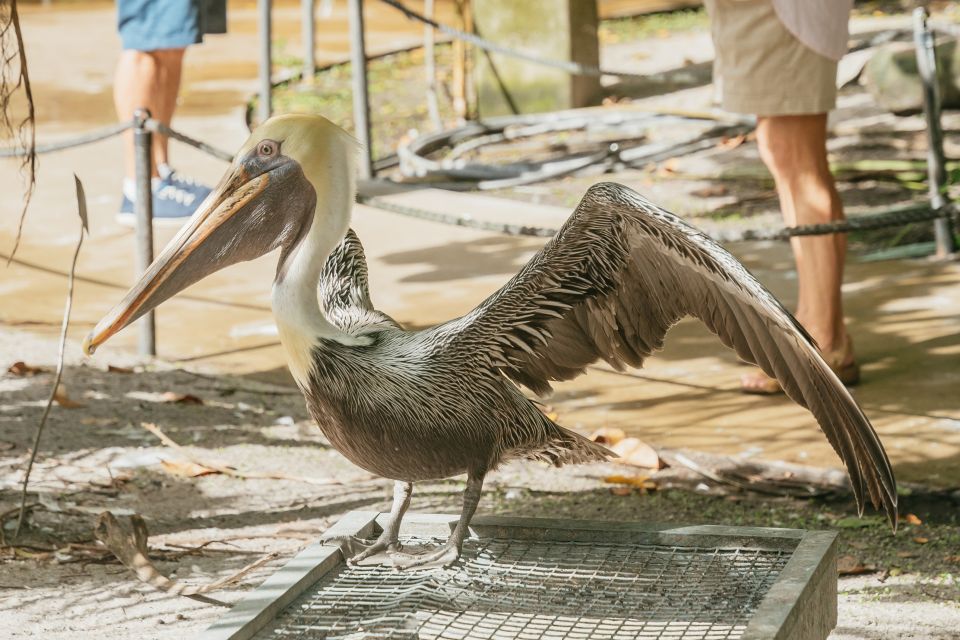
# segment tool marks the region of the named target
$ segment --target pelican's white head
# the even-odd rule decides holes
[[[200,279],[229,265],[259,257],[279,247],[281,251],[275,282],[275,303],[280,288],[289,299],[293,292],[313,288],[314,310],[316,306],[316,285],[324,260],[346,233],[355,196],[355,174],[359,145],[349,134],[323,117],[312,115],[286,115],[272,118],[256,129],[238,153],[216,188],[117,306],[99,322],[84,342],[84,350],[90,355],[100,344],[145,313]]]

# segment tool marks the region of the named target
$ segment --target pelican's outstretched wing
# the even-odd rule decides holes
[[[399,328],[399,324],[387,315],[375,309],[371,303],[368,284],[368,269],[362,245],[353,229],[348,229],[345,237],[326,260],[320,277],[318,290],[320,307],[327,319],[341,330],[350,333],[361,333],[372,328],[394,327]]]
[[[862,510],[865,489],[876,507],[882,504],[892,524],[896,524],[897,491],[888,458],[873,428],[853,398],[819,355],[812,341],[795,319],[734,257],[707,236],[623,186],[605,182],[591,187],[569,220],[518,275],[469,314],[444,326],[450,339],[482,357],[513,380],[539,393],[550,391],[550,381],[571,379],[581,374],[589,364],[601,358],[620,370],[626,365],[638,367],[648,355],[661,347],[667,330],[687,314],[699,318],[743,359],[756,363],[769,375],[776,377],[789,397],[811,411],[847,468],[858,505]]]

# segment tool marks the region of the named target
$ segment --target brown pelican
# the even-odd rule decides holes
[[[609,183],[592,186],[567,222],[515,277],[468,314],[425,330],[409,331],[371,305],[363,247],[348,226],[355,195],[356,142],[340,128],[318,116],[292,115],[270,119],[253,133],[216,189],[119,304],[99,322],[83,344],[87,354],[135,319],[198,280],[231,264],[281,250],[272,292],[272,307],[289,366],[313,417],[333,446],[356,465],[396,482],[389,526],[372,546],[353,540],[342,541],[357,561],[382,552],[398,567],[446,565],[456,560],[479,499],[485,475],[508,459],[525,458],[561,464],[605,460],[608,450],[554,423],[520,392],[520,384],[539,394],[550,391],[550,382],[574,378],[599,359],[619,369],[638,366],[662,345],[666,331],[686,314],[699,318],[743,359],[755,363],[779,381],[790,398],[808,408],[845,464],[860,511],[867,496],[896,524],[897,488],[887,456],[868,419],[821,357],[803,328],[737,260],[708,237],[625,187]],[[415,482],[464,474],[468,475],[460,520],[444,546],[418,554],[400,554],[397,534]]]

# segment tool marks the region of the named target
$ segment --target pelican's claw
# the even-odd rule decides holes
[[[448,567],[456,562],[460,556],[460,549],[451,544],[446,544],[434,551],[417,554],[394,552],[389,554],[392,566],[400,570],[415,569],[427,569]]]
[[[339,546],[348,564],[358,564],[366,560],[378,561],[382,564],[389,564],[389,559],[384,554],[392,552],[399,552],[401,546],[397,538],[382,534],[377,540],[371,543],[366,540],[352,536],[333,536],[320,538],[322,544],[335,544]]]

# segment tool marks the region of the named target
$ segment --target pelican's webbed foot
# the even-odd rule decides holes
[[[410,569],[427,569],[448,567],[456,562],[461,554],[460,548],[456,545],[449,542],[435,550],[417,554],[394,552],[389,554],[391,563],[395,568],[403,570]]]
[[[379,561],[385,564],[389,563],[386,556],[378,557],[382,554],[401,551],[401,545],[395,533],[385,531],[372,543],[354,536],[333,536],[321,539],[322,544],[336,544],[340,546],[348,564],[359,564],[365,560],[372,559]]]
[[[398,538],[401,521],[409,505],[412,488],[412,484],[408,482],[396,481],[394,485],[394,496],[393,503],[387,524],[377,540],[371,543],[363,539],[348,535],[338,535],[321,537],[321,542],[325,544],[336,544],[340,546],[343,554],[349,564],[358,564],[366,560],[386,564],[390,563],[387,553],[401,551],[401,545]]]
[[[391,564],[398,569],[425,569],[447,567],[455,563],[459,559],[463,543],[467,535],[469,523],[473,516],[480,498],[485,471],[476,471],[469,474],[466,488],[463,495],[463,507],[459,521],[444,545],[434,550],[428,550],[418,553],[390,553]]]

